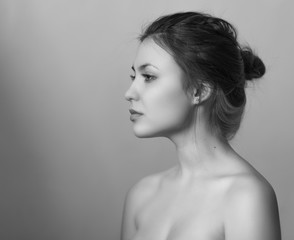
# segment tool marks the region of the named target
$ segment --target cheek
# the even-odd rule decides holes
[[[160,124],[168,125],[181,124],[185,119],[190,108],[188,100],[184,92],[179,88],[170,88],[164,87],[166,88],[159,88],[153,92],[153,97],[149,99],[151,100],[148,109],[148,113],[149,111],[153,120]]]

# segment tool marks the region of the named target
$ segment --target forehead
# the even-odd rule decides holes
[[[165,50],[156,43],[155,43],[153,39],[148,38],[139,44],[134,62],[135,69],[136,68],[144,64],[150,63],[151,64],[155,66],[160,70],[167,70],[172,69],[180,71],[180,69],[178,65],[175,61],[172,55]]]

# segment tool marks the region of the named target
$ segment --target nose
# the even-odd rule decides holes
[[[130,93],[130,89],[128,89],[125,93],[125,95],[124,96],[127,101],[131,101],[131,97],[132,98]]]
[[[132,101],[130,100],[134,99],[138,98],[138,94],[133,85],[133,83],[127,91],[126,91],[124,96],[127,101]]]

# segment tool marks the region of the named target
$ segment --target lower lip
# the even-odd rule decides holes
[[[138,113],[134,114],[136,113],[130,115],[130,119],[131,121],[135,121],[136,120],[142,116],[142,114],[136,114]]]

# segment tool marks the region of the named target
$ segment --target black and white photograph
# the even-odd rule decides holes
[[[294,109],[291,105],[294,87],[292,60],[294,53],[293,14],[294,4],[289,0],[168,0],[108,0],[0,0],[0,239],[7,240],[280,240],[294,240],[293,222],[294,218],[293,163]]]

